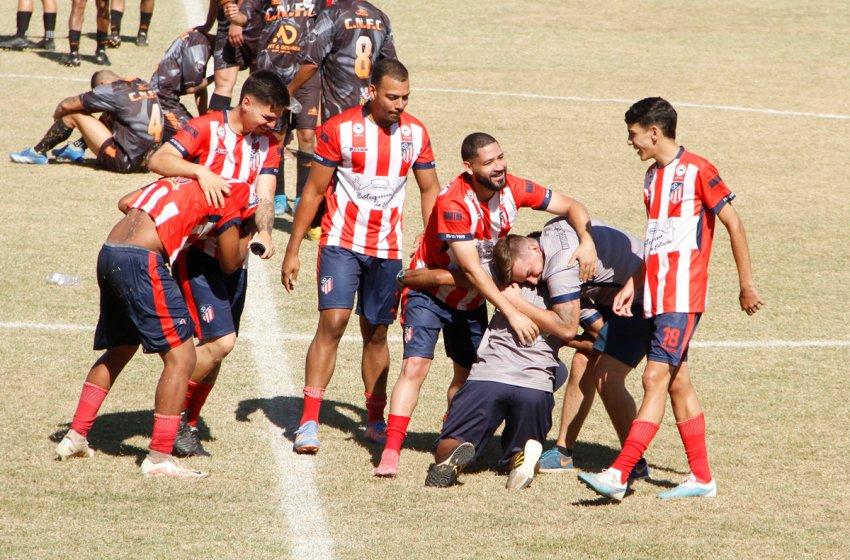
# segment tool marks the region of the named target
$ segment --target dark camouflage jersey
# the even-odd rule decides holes
[[[321,12],[308,35],[303,62],[314,64],[320,68],[322,73],[322,107],[324,121],[350,107],[364,104],[368,99],[368,86],[373,64],[382,58],[397,58],[389,19],[385,14],[368,2],[359,0],[340,0]]]
[[[110,127],[115,141],[125,152],[135,164],[140,162],[148,151],[161,140],[162,128],[162,111],[155,92],[148,83],[138,78],[120,79],[108,84],[103,84],[80,96],[85,110],[90,113],[104,112],[109,114]]]
[[[308,33],[312,27],[320,8],[324,3],[311,0],[296,1],[282,0],[244,0],[241,10],[250,9],[262,11],[264,21],[264,26],[260,38],[257,56],[257,68],[275,71],[286,84],[290,83],[297,72]]]
[[[151,87],[157,94],[162,104],[168,104],[179,103],[180,96],[185,95],[187,88],[195,87],[202,83],[205,77],[206,66],[212,51],[212,46],[203,33],[193,31],[182,35],[171,44],[159,63],[149,82]]]

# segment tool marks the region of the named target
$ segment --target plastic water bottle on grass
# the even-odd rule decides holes
[[[60,273],[53,273],[46,276],[47,283],[52,284],[64,286],[76,286],[80,285],[80,277],[77,275],[72,275]]]

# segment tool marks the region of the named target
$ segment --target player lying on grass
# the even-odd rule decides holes
[[[54,451],[60,459],[95,456],[86,439],[102,403],[120,373],[142,344],[145,353],[158,353],[163,361],[163,368],[155,393],[153,432],[149,451],[140,468],[143,475],[205,478],[207,473],[183,468],[171,454],[181,417],[188,381],[196,360],[192,337],[194,326],[184,299],[165,262],[173,263],[183,249],[201,236],[215,235],[219,243],[219,262],[224,272],[232,272],[241,266],[247,253],[247,237],[240,240],[240,227],[249,199],[249,186],[243,182],[232,182],[230,194],[223,209],[217,209],[207,203],[197,181],[183,178],[162,178],[137,192],[125,217],[112,229],[98,256],[97,274],[100,291],[100,315],[94,339],[94,350],[106,350],[89,371],[70,429]]]

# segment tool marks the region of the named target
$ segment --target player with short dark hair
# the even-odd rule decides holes
[[[16,32],[14,37],[0,43],[0,49],[18,50],[31,49],[55,50],[55,27],[57,15],[56,0],[42,0],[43,12],[44,37],[36,43],[29,41],[26,36],[29,25],[33,12],[33,0],[18,0],[16,18]]]
[[[588,229],[589,215],[583,205],[571,198],[524,179],[508,174],[506,160],[500,146],[490,134],[473,132],[463,140],[461,154],[473,154],[463,161],[465,170],[447,185],[440,193],[421,242],[409,268],[461,269],[468,278],[473,288],[443,286],[439,288],[406,290],[402,297],[402,323],[404,330],[404,352],[401,372],[393,390],[387,429],[387,443],[374,476],[393,478],[397,475],[400,450],[423,383],[428,375],[439,335],[442,331],[447,356],[453,360],[453,377],[447,393],[448,402],[463,384],[476,357],[476,350],[487,323],[485,302],[489,301],[503,313],[522,343],[531,343],[539,333],[534,323],[503,297],[491,278],[489,271],[494,243],[509,232],[522,206],[568,216],[579,232],[582,243],[574,255],[581,261],[583,275],[588,275],[595,266],[596,256]]]
[[[220,205],[225,201],[226,179],[243,180],[251,185],[252,203],[258,205],[255,216],[257,232],[255,239],[263,249],[260,258],[269,259],[274,253],[271,232],[274,220],[272,198],[279,166],[280,150],[278,140],[270,131],[286,109],[290,98],[278,75],[267,71],[260,71],[251,75],[243,85],[238,106],[230,110],[212,111],[191,120],[151,158],[151,170],[166,175],[180,174],[197,177],[210,201]],[[199,340],[197,365],[191,375],[185,403],[186,413],[175,449],[181,455],[208,454],[201,445],[196,426],[200,412],[214,384],[223,361],[235,346],[247,284],[247,269],[243,267],[227,276],[214,265],[218,250],[214,238],[194,244],[177,264],[175,273],[193,316],[197,318],[196,335]]]
[[[193,117],[179,99],[182,95],[194,94],[196,106],[200,115],[205,114],[207,107],[207,85],[206,66],[212,51],[212,36],[197,30],[190,30],[174,40],[163,56],[150,80],[150,85],[157,94],[163,114],[163,141],[167,141],[182,128]]]
[[[181,294],[166,265],[175,261],[182,249],[204,235],[217,235],[219,242],[219,264],[227,272],[241,265],[247,251],[247,243],[240,243],[239,227],[243,210],[249,203],[250,189],[246,183],[234,182],[225,207],[219,211],[207,203],[197,181],[181,178],[163,178],[124,198],[131,198],[126,216],[112,229],[98,256],[98,283],[101,295],[100,314],[94,340],[94,349],[106,351],[89,371],[69,430],[54,451],[61,460],[76,457],[91,458],[95,453],[88,444],[87,437],[102,403],[119,375],[141,344],[146,353],[158,353],[163,361],[163,370],[156,390],[153,432],[149,452],[141,466],[141,474],[196,478],[206,477],[207,473],[184,468],[171,454],[178,427],[188,379],[195,365],[195,352],[192,342],[193,323]]]
[[[600,495],[620,501],[628,489],[628,475],[659,430],[668,393],[691,471],[683,484],[659,494],[658,498],[716,497],[717,487],[709,467],[705,436],[705,418],[687,368],[682,366],[687,362],[689,344],[706,305],[708,266],[716,218],[727,228],[738,273],[740,307],[749,315],[756,313],[764,304],[754,285],[747,239],[743,224],[731,203],[734,196],[711,163],[678,145],[675,138],[676,112],[670,103],[659,97],[643,99],[631,106],[625,116],[629,145],[633,147],[642,161],[655,160],[647,171],[644,182],[644,199],[648,220],[644,249],[645,279],[643,286],[644,316],[652,321],[652,334],[648,360],[643,374],[644,398],[621,452],[612,465],[598,474],[580,474],[579,479]],[[615,298],[612,310],[619,315],[629,316],[635,297],[635,282],[629,281]]]
[[[423,124],[406,112],[411,84],[384,75],[381,81],[369,84],[369,102],[363,106],[355,106],[328,120],[322,125],[309,178],[295,215],[281,270],[281,280],[286,292],[292,292],[300,269],[299,248],[321,202],[326,201],[327,211],[322,220],[318,271],[319,323],[307,354],[303,412],[293,449],[299,453],[316,453],[319,448],[318,429],[319,411],[326,388],[334,372],[338,345],[350,318],[356,295],[363,344],[362,369],[368,415],[366,430],[366,439],[381,442],[385,437],[386,381],[390,362],[386,330],[395,319],[397,295],[395,277],[402,267],[402,216],[408,173],[412,170],[420,191],[423,223],[428,223],[439,187],[429,135]]]
[[[35,146],[10,154],[11,160],[18,163],[48,164],[47,151],[69,138],[75,128],[81,133],[84,145],[69,144],[51,152],[60,161],[78,161],[83,158],[85,146],[95,154],[97,166],[103,169],[119,173],[146,172],[147,158],[160,141],[162,132],[162,114],[156,92],[151,89],[148,83],[138,78],[123,78],[108,69],[93,73],[91,80],[92,91],[64,99],[56,108],[53,115],[54,123],[44,136]],[[102,112],[101,119],[94,118],[91,113]]]

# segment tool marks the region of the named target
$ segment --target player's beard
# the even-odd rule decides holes
[[[475,179],[478,184],[492,191],[497,192],[501,190],[506,186],[507,180],[507,168],[505,167],[501,173],[488,175],[484,175],[477,173],[473,173]]]

